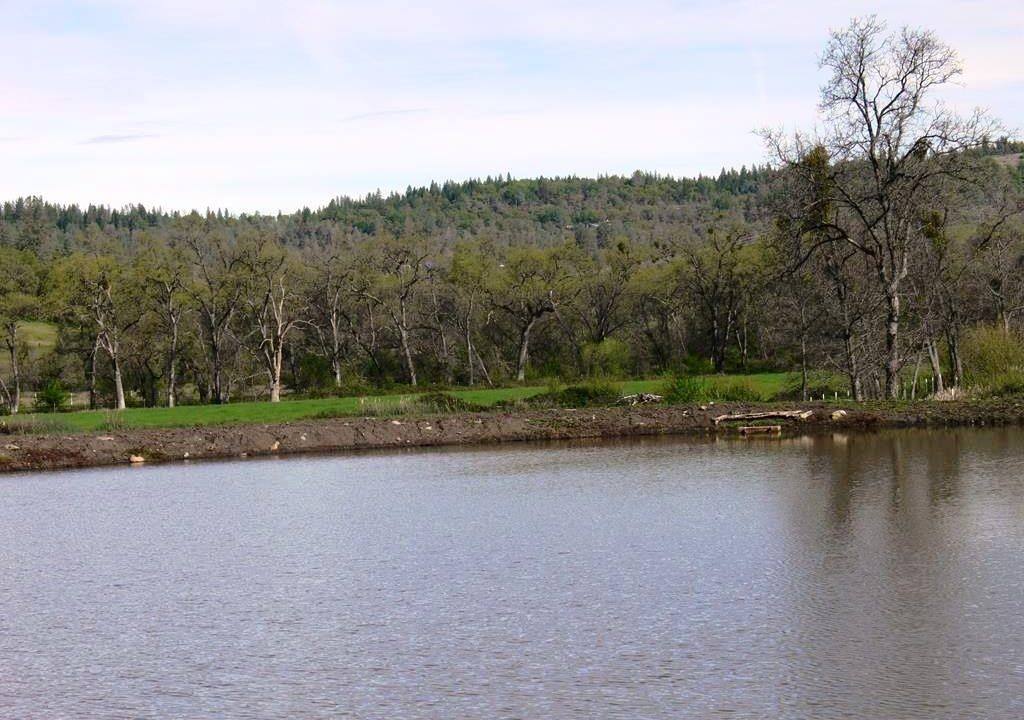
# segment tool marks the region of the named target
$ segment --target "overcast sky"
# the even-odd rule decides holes
[[[638,168],[684,176],[764,161],[763,150],[751,130],[764,126],[808,127],[813,124],[817,90],[823,79],[816,62],[830,28],[844,25],[851,15],[878,11],[892,25],[926,25],[961,52],[967,73],[947,99],[963,109],[985,106],[1012,128],[1024,127],[1024,4],[1021,0],[842,2],[580,0],[423,2],[304,0],[90,0],[78,2],[0,0],[0,200],[34,193],[56,202],[159,205],[169,209],[208,208],[272,212],[325,204],[331,197],[509,172],[514,176],[629,173]]]

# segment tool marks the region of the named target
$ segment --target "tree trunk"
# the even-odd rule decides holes
[[[897,290],[890,285],[886,292],[887,307],[886,332],[885,392],[888,399],[897,400],[899,395],[900,350],[899,345],[900,298]]]
[[[114,373],[115,401],[117,410],[122,410],[126,408],[126,403],[119,358],[119,354],[116,352],[111,354],[111,359]]]
[[[534,317],[522,328],[520,339],[517,366],[517,381],[521,382],[525,381],[526,366],[528,361],[529,343],[530,336],[532,329],[538,319]]]
[[[808,374],[807,361],[806,338],[805,333],[801,333],[800,347],[801,369],[801,394],[803,402],[808,400]]]
[[[100,347],[99,342],[99,337],[97,336],[94,343],[90,356],[89,389],[89,409],[96,409],[97,405],[97,372],[98,356]]]
[[[800,306],[800,353],[801,375],[801,394],[802,400],[806,402],[808,398],[808,379],[807,356],[807,333],[806,310],[803,302]]]
[[[411,387],[415,387],[418,385],[416,371],[411,351],[408,332],[404,323],[400,323],[399,329],[402,351]]]
[[[720,352],[721,340],[721,331],[716,310],[713,309],[712,334],[712,356],[714,371],[718,374],[724,373],[724,352]]]
[[[488,386],[493,387],[493,383],[483,358],[475,348],[473,350],[483,376]]]
[[[18,414],[20,408],[21,392],[21,385],[20,370],[17,355],[17,337],[15,329],[11,334],[8,344],[9,353],[12,376],[12,386],[10,396],[9,410],[12,415]]]
[[[741,354],[741,363],[743,371],[746,372],[748,368],[748,352],[749,344],[748,337],[747,320],[745,314],[741,325],[741,329],[737,329],[736,334],[737,341]],[[803,317],[804,310],[801,307],[801,313]]]
[[[915,366],[912,383],[910,400],[916,400],[918,382],[920,369],[921,359],[920,351],[919,350],[915,362]]]
[[[168,377],[167,400],[169,408],[175,408],[177,399],[177,357],[178,329],[175,323],[172,328],[171,346],[169,352],[167,375]]]
[[[950,359],[950,363],[952,375],[951,382],[951,387],[960,387],[963,383],[963,369],[962,358],[960,353],[959,336],[959,329],[954,323],[947,332],[947,343]]]
[[[848,377],[850,384],[851,395],[855,401],[860,402],[864,401],[864,395],[863,386],[860,375],[860,367],[854,347],[853,335],[848,326],[844,331],[844,348],[846,359],[846,364]]]
[[[934,381],[933,391],[937,393],[942,392],[945,388],[940,359],[937,347],[931,339],[926,340],[926,346],[932,370]]]
[[[270,378],[269,388],[270,398],[270,402],[277,403],[281,401],[282,385],[283,355],[284,339],[283,338],[277,338],[273,345],[273,349],[265,353],[265,356],[268,361],[268,371]]]

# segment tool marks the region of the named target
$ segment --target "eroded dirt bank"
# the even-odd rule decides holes
[[[846,415],[839,416],[836,405],[791,403],[749,405],[729,403],[706,406],[648,406],[588,409],[568,409],[448,415],[413,418],[340,418],[267,425],[234,425],[187,428],[135,430],[102,434],[58,435],[0,435],[0,471],[43,470],[124,464],[135,461],[156,462],[301,453],[320,453],[375,448],[494,443],[517,441],[613,437],[667,434],[736,433],[739,425],[751,425],[748,421],[717,421],[722,415],[775,410],[803,410],[812,413],[805,419],[789,418],[761,421],[781,425],[783,434],[815,433],[843,429],[1024,424],[1024,399],[992,402],[922,403],[892,407],[882,405],[844,408]]]

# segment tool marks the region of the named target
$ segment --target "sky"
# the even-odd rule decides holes
[[[1024,4],[1018,0],[834,2],[583,0],[454,1],[228,0],[0,0],[0,200],[35,194],[59,203],[159,206],[169,210],[221,208],[237,212],[275,212],[322,206],[332,198],[505,173],[515,176],[628,174],[637,169],[675,175],[717,174],[718,170],[766,161],[756,128],[813,128],[818,90],[825,78],[816,63],[831,29],[842,27],[855,15],[877,13],[892,26],[926,26],[959,51],[966,71],[944,99],[958,109],[986,108],[1012,130],[1024,127]]]

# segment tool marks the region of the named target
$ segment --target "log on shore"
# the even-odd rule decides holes
[[[718,416],[713,419],[715,426],[724,421],[740,421],[770,419],[784,419],[807,420],[813,416],[813,411],[809,410],[795,410],[791,411],[781,411],[738,413]]]

